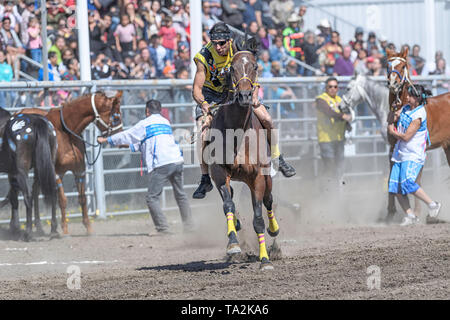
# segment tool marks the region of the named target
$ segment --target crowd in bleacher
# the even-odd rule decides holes
[[[258,60],[262,77],[293,76],[308,76],[316,74],[315,69],[329,75],[351,75],[358,73],[381,75],[385,72],[386,47],[400,51],[382,35],[356,28],[353,40],[343,44],[338,31],[334,30],[327,18],[317,22],[317,30],[305,30],[308,7],[303,5],[297,8],[292,0],[211,0],[202,2],[203,42],[208,43],[208,31],[219,19],[240,30],[245,30],[260,40],[261,48]],[[88,16],[92,70],[92,79],[125,79],[190,78],[190,13],[189,0],[86,0],[88,4]],[[40,9],[40,0],[0,1],[0,49],[5,57],[0,54],[1,81],[13,80],[15,62],[18,55],[23,54],[41,64],[42,52]],[[75,16],[75,0],[47,0],[47,32],[49,48],[49,80],[75,80],[80,79]],[[409,63],[413,75],[450,74],[441,51],[436,52],[435,69],[427,70],[425,60],[421,56],[419,44],[410,49]],[[21,70],[43,80],[43,71],[21,58],[20,63]],[[301,61],[314,68],[309,70],[294,61]]]

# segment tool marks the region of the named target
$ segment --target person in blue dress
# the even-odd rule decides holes
[[[388,133],[397,139],[391,160],[394,162],[389,181],[389,192],[397,195],[400,204],[406,215],[400,225],[405,226],[415,224],[419,221],[409,203],[408,194],[412,194],[427,204],[430,217],[436,218],[441,208],[441,203],[432,200],[419,184],[416,181],[424,165],[426,157],[426,150],[428,138],[427,119],[427,114],[425,106],[427,96],[432,93],[419,84],[408,88],[408,104],[402,107],[395,115],[393,120],[399,122],[396,129],[393,122],[388,125]]]

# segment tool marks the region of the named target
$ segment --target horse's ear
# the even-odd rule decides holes
[[[394,53],[394,51],[388,48],[386,48],[386,53],[388,57],[392,56]]]
[[[404,46],[406,47],[402,50],[402,56],[405,60],[408,56],[409,51],[408,47]]]
[[[121,99],[121,98],[123,94],[123,90],[119,90],[115,97],[117,99]]]

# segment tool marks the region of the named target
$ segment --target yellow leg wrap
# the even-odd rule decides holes
[[[259,243],[259,249],[260,253],[259,258],[261,260],[264,258],[269,259],[266,248],[265,240],[264,235],[264,233],[259,233],[257,234]]]
[[[227,235],[229,235],[233,230],[236,234],[235,224],[234,221],[234,214],[231,212],[230,212],[226,214],[227,220]]]
[[[279,226],[275,218],[274,214],[272,210],[268,210],[269,227],[270,231],[274,233],[279,230]]]
[[[275,159],[279,157],[281,153],[280,154],[279,146],[280,145],[276,144],[271,147],[271,155],[272,159]]]

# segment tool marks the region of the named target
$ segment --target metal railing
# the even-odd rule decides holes
[[[316,135],[314,102],[315,96],[323,92],[325,77],[303,77],[301,78],[281,78],[259,79],[266,94],[265,104],[269,105],[274,122],[280,133],[280,146],[287,159],[297,167],[307,167],[287,182],[312,179],[318,176],[320,165],[320,159]],[[44,82],[19,81],[7,83],[0,83],[0,90],[24,91],[31,95],[43,89],[53,90],[57,89],[85,91],[96,90],[124,90],[122,109],[125,129],[132,126],[144,116],[145,100],[150,97],[160,99],[164,108],[170,116],[175,135],[178,130],[194,130],[194,103],[189,99],[184,102],[175,101],[174,95],[180,93],[188,85],[192,85],[192,80],[135,80],[113,81],[103,80],[99,81],[80,81]],[[103,162],[104,170],[95,176],[91,166],[87,169],[87,193],[90,215],[95,215],[96,209],[95,197],[100,194],[105,197],[106,216],[124,215],[149,212],[142,196],[147,190],[146,178],[140,176],[141,170],[139,153],[133,154],[127,149],[108,148],[102,150],[99,160]],[[386,172],[387,146],[379,133],[380,127],[374,115],[358,115],[351,139],[355,146],[355,152],[346,155],[348,165],[345,174],[347,178],[381,176]],[[186,161],[185,168],[185,187],[189,195],[197,185],[200,172],[196,158],[194,146],[182,140],[180,144]],[[438,89],[440,81],[450,82],[450,78],[443,76],[432,76],[428,77],[413,77],[413,81],[427,82],[434,92]],[[161,201],[163,210],[172,210],[178,208],[170,196],[172,187],[164,187]],[[287,86],[297,95],[288,99],[282,99],[270,96],[269,92]],[[441,154],[432,154],[432,161],[427,162],[426,170],[434,170],[443,164]],[[66,194],[72,202],[76,201],[77,193],[69,181],[64,179]],[[211,197],[193,204],[193,208],[212,205],[215,197]],[[0,178],[1,197],[7,194],[6,175],[2,174]],[[104,190],[94,189],[94,179],[100,176],[104,179]],[[95,140],[93,124],[85,130],[85,138]],[[77,217],[81,215],[77,204],[74,204],[68,217]],[[338,77],[341,90],[352,77]],[[358,169],[359,165],[370,163],[370,169]],[[6,213],[0,223],[9,223]],[[378,81],[386,81],[384,77],[374,77]],[[286,179],[277,175],[276,179]],[[96,153],[90,148],[91,155]]]

